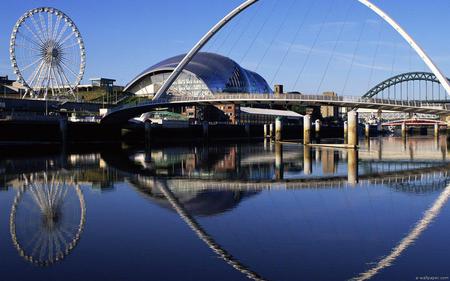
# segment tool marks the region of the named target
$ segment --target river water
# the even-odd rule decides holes
[[[439,138],[417,136],[405,139],[390,137],[362,140],[359,152],[320,147],[308,148],[295,144],[252,143],[144,148],[126,145],[112,148],[96,148],[91,151],[74,151],[67,149],[63,153],[34,148],[20,154],[8,151],[0,157],[0,280],[302,280],[432,280],[448,280],[450,269],[450,160],[446,135]]]

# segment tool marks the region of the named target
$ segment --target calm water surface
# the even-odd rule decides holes
[[[0,280],[317,280],[417,280],[428,277],[447,281],[450,274],[450,160],[446,136],[438,139],[428,137],[384,138],[362,141],[360,152],[322,148],[309,149],[297,144],[274,145],[269,143],[171,147],[145,149],[125,146],[81,153],[42,153],[38,147],[34,153],[16,155],[10,151],[0,157],[0,274]]]

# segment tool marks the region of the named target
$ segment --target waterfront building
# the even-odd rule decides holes
[[[168,97],[204,97],[226,93],[238,93],[273,94],[272,90],[264,78],[260,75],[244,68],[231,59],[217,54],[209,53],[198,53],[169,90]],[[207,121],[212,122],[234,124],[262,124],[274,121],[277,116],[284,117],[288,120],[297,122],[301,115],[291,111],[257,108],[240,107],[233,104],[222,104],[214,106],[187,106],[180,108],[179,112],[188,118],[191,123]],[[142,72],[125,87],[124,91],[142,97],[153,98],[163,83],[185,55],[180,55],[160,62]],[[283,85],[276,85],[276,93],[283,93]]]
[[[80,99],[87,101],[102,101],[108,103],[116,102],[118,100],[123,96],[123,92],[124,86],[113,85],[116,81],[115,79],[105,78],[90,78],[91,84],[86,84],[77,86],[77,91]]]
[[[201,97],[223,93],[272,93],[272,90],[264,78],[260,75],[244,68],[231,59],[214,53],[201,52],[195,56],[191,62],[186,67],[180,76],[168,91],[168,96],[180,96]],[[137,76],[125,87],[125,91],[140,96],[153,97],[159,89],[163,83],[184,57],[184,55],[180,55],[162,61],[152,66],[145,70]]]
[[[3,97],[17,97],[21,96],[24,92],[25,90],[22,85],[18,83],[14,80],[10,80],[8,76],[0,76],[0,95]]]

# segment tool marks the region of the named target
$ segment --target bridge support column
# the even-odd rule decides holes
[[[202,131],[204,140],[207,140],[209,137],[209,123],[205,121],[202,124]]]
[[[275,123],[275,140],[276,142],[280,142],[282,139],[282,129],[283,131],[282,121],[281,117],[277,117]]]
[[[366,138],[370,138],[370,124],[365,124],[365,134]]]
[[[245,133],[247,138],[249,139],[251,136],[250,128],[250,124],[245,124]]]
[[[305,115],[303,118],[303,141],[304,145],[309,145],[311,142],[311,119],[310,115]]]
[[[277,180],[282,180],[284,177],[284,173],[283,154],[283,147],[281,143],[277,142],[275,145],[275,176]]]
[[[407,127],[405,122],[404,121],[401,125],[401,133],[403,138],[406,138],[407,132]]]
[[[61,139],[61,142],[65,145],[67,143],[68,129],[68,122],[67,118],[63,118],[65,117],[59,119],[59,127]]]
[[[357,184],[359,180],[358,167],[358,150],[354,149],[349,149],[347,154],[348,174],[348,183],[351,185],[355,185]]]
[[[348,112],[348,145],[356,147],[358,146],[358,114],[356,111],[352,110],[353,111]]]
[[[318,119],[315,121],[315,132],[317,135],[320,134],[322,122]]]
[[[434,124],[434,135],[437,139],[439,136],[439,124]]]
[[[311,175],[312,173],[312,150],[311,146],[304,145],[304,164],[303,162],[304,167],[304,174],[307,175]]]
[[[268,138],[269,136],[269,124],[264,124],[264,138]]]
[[[377,126],[377,132],[379,136],[380,132],[381,134],[383,130],[381,121],[378,121]]]
[[[348,141],[348,123],[346,120],[344,123],[344,142],[347,143]]]
[[[273,139],[275,135],[275,131],[274,128],[275,130],[274,126],[275,127],[273,123],[270,123],[269,126],[269,135],[270,139]]]
[[[152,127],[152,123],[150,121],[146,121],[144,124],[144,137],[146,149],[148,147],[150,147],[152,135],[151,136]]]

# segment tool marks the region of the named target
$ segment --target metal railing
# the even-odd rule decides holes
[[[413,108],[425,108],[441,110],[450,110],[450,105],[444,105],[435,103],[419,101],[411,101],[395,100],[372,98],[367,98],[348,96],[335,96],[313,95],[285,94],[259,94],[231,93],[229,94],[216,94],[208,96],[198,97],[192,97],[186,96],[180,97],[160,98],[156,100],[151,100],[124,105],[117,107],[111,108],[109,113],[117,112],[124,109],[143,106],[154,105],[164,105],[182,103],[197,103],[228,102],[251,101],[270,101],[313,102],[348,103],[349,107],[353,105],[363,104],[386,105]]]

